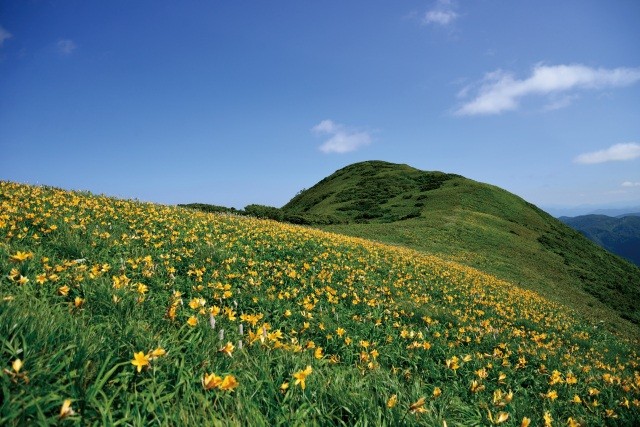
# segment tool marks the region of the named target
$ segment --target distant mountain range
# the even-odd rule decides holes
[[[561,206],[539,206],[544,210],[556,218],[563,217],[574,217],[588,215],[604,215],[612,217],[615,217],[632,214],[637,214],[640,210],[640,205],[619,205],[621,206],[584,205],[571,207]]]
[[[614,217],[605,215],[586,215],[574,217],[559,217],[560,220],[611,252],[620,256],[640,266],[640,212],[636,213],[625,214]]]

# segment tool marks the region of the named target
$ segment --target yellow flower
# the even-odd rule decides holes
[[[71,407],[71,400],[69,399],[64,400],[64,401],[60,410],[59,419],[63,419],[67,417],[75,415],[75,413]]]
[[[289,387],[289,382],[283,382],[280,387],[280,392],[284,394]]]
[[[74,301],[74,304],[76,308],[78,308],[83,305],[85,301],[84,299],[80,297],[76,297]]]
[[[323,355],[323,352],[321,347],[317,347],[314,353],[314,357],[317,359],[322,359]]]
[[[23,362],[19,359],[17,359],[12,362],[12,368],[15,373],[19,373],[19,372],[23,365]]]
[[[473,393],[479,392],[485,389],[485,386],[475,380],[473,380],[471,384],[470,389]]]
[[[218,387],[222,382],[222,378],[214,374],[213,372],[212,374],[205,374],[202,379],[202,384],[205,390],[210,390],[210,389]]]
[[[137,367],[137,371],[140,372],[144,366],[148,366],[150,365],[150,361],[148,357],[143,353],[145,352],[137,352],[139,353],[134,353],[134,359],[130,363]]]
[[[570,416],[567,420],[567,425],[570,427],[580,427],[580,424],[571,417]]]
[[[442,392],[440,388],[439,387],[435,387],[432,394],[433,398],[436,398],[440,396]]]
[[[58,289],[58,293],[63,296],[67,296],[70,290],[70,288],[66,285],[59,287]]]
[[[223,347],[218,351],[225,354],[230,357],[232,357],[232,354],[235,348],[235,347],[231,342],[227,342],[224,347]]]
[[[22,262],[26,260],[30,259],[33,257],[33,253],[29,252],[25,252],[17,251],[16,254],[9,256],[9,260],[13,262]]]
[[[450,359],[446,359],[446,365],[449,369],[456,370],[459,368],[458,360],[460,360],[455,356],[454,356]]]
[[[531,419],[527,417],[523,417],[521,424],[521,427],[529,427],[530,423],[531,423]]]
[[[159,347],[151,351],[147,356],[149,359],[150,360],[163,356],[166,354],[166,351],[162,348]]]
[[[417,400],[417,401],[410,405],[409,410],[409,411],[413,413],[418,412],[424,412],[426,411],[423,407],[426,401],[427,400],[423,397]]]
[[[558,395],[556,391],[554,390],[549,390],[544,396],[549,399],[552,400],[554,400],[558,398]]]
[[[577,403],[578,404],[582,403],[582,401],[580,397],[576,394],[575,394],[572,400],[573,403]]]
[[[505,412],[500,412],[496,420],[496,424],[500,424],[508,420],[509,416],[509,414]]]
[[[233,375],[228,375],[221,381],[223,382],[219,385],[219,389],[225,391],[231,391],[239,385],[238,381],[236,379]]]
[[[544,418],[545,427],[551,427],[552,425],[553,419],[549,411],[547,411],[544,413],[543,420]]]
[[[387,407],[389,408],[393,408],[397,403],[397,395],[395,394],[388,399],[387,403]]]
[[[336,334],[340,337],[342,337],[345,333],[346,332],[345,329],[341,328],[337,328],[336,330]]]
[[[194,327],[198,324],[198,320],[195,316],[191,316],[187,321],[187,324],[192,327]]]
[[[312,374],[312,368],[309,364],[304,371],[302,370],[297,372],[293,374],[293,376],[296,380],[294,385],[300,385],[300,386],[303,390],[307,387],[305,381],[308,375]]]

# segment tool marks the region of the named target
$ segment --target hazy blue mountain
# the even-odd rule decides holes
[[[574,217],[563,217],[559,218],[562,222],[579,231],[587,237],[611,252],[621,256],[640,266],[640,213],[627,213],[617,217],[613,217],[604,215],[586,215]]]

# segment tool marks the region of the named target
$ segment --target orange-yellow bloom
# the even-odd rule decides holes
[[[75,415],[74,411],[71,407],[71,400],[69,399],[64,400],[64,401],[60,410],[59,419],[63,419],[67,417]]]
[[[166,350],[162,349],[164,348],[159,347],[151,351],[147,356],[149,359],[150,360],[163,356],[166,354]]]
[[[139,353],[134,353],[134,358],[131,362],[131,364],[137,367],[137,371],[140,372],[144,366],[148,366],[150,365],[150,361],[148,357],[146,356],[144,352],[137,352]]]
[[[238,381],[236,379],[233,375],[228,375],[221,381],[223,382],[219,385],[219,389],[225,391],[231,391],[239,385]]]
[[[227,342],[222,348],[220,348],[219,352],[221,352],[225,354],[230,357],[232,357],[232,354],[235,348],[235,347],[231,342]]]
[[[421,397],[415,402],[410,405],[409,410],[409,411],[413,413],[418,412],[424,412],[426,411],[423,407],[426,401],[425,397]]]
[[[312,372],[312,368],[309,364],[304,371],[302,370],[297,372],[292,375],[296,379],[295,384],[296,385],[300,385],[300,387],[304,390],[306,387],[306,383],[305,383],[307,376],[311,374]]]
[[[13,262],[22,262],[26,260],[30,259],[33,257],[33,253],[29,252],[25,252],[17,251],[16,254],[9,256],[9,260]]]
[[[387,403],[387,407],[389,408],[393,408],[397,403],[397,395],[395,394],[388,399]]]
[[[202,379],[202,384],[205,390],[209,390],[213,388],[216,388],[222,383],[223,379],[214,373],[210,374],[205,374]]]
[[[500,424],[508,420],[509,418],[509,413],[504,412],[500,412],[497,417],[496,420],[496,424]]]

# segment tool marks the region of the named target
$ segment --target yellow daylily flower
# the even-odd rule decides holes
[[[59,417],[61,419],[63,419],[67,417],[75,415],[75,413],[71,406],[72,401],[69,399],[64,400],[64,401],[60,410]]]
[[[305,369],[297,372],[292,375],[296,379],[295,384],[296,385],[300,385],[300,387],[304,390],[306,387],[306,383],[305,383],[307,376],[311,374],[313,370],[311,366],[309,364]]]
[[[231,391],[239,385],[238,381],[236,379],[233,375],[228,375],[221,381],[223,382],[219,385],[219,389],[225,391]]]
[[[216,388],[222,383],[223,379],[214,373],[210,374],[205,374],[202,379],[202,384],[205,390],[209,390],[213,388]]]
[[[33,258],[33,253],[31,252],[27,252],[17,251],[16,254],[9,256],[9,260],[13,262],[22,262],[29,259]]]
[[[148,366],[150,365],[150,361],[148,357],[146,356],[144,352],[137,352],[139,353],[134,353],[134,358],[131,362],[131,364],[137,367],[137,371],[140,372],[144,366]]]
[[[387,403],[387,407],[389,408],[393,408],[397,403],[397,394],[393,394],[388,400]]]

